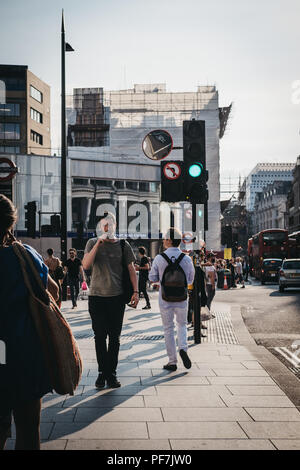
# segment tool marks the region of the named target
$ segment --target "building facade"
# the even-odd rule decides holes
[[[50,120],[50,87],[31,72],[27,66],[11,65],[0,65],[0,86],[1,90],[0,109],[0,152],[8,154],[28,154],[51,155]]]
[[[253,211],[255,206],[255,200],[256,194],[262,192],[265,187],[275,181],[293,181],[293,172],[295,165],[294,163],[258,163],[255,167],[246,178],[246,209],[249,211]]]
[[[254,232],[256,233],[262,230],[274,228],[286,229],[287,198],[292,184],[290,181],[276,181],[264,187],[263,191],[256,194],[253,216],[253,220]]]
[[[288,200],[288,227],[289,233],[293,233],[300,230],[300,156],[298,156],[296,165],[293,174],[292,188],[291,189]]]

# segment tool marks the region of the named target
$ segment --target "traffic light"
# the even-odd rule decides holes
[[[222,239],[221,241],[222,245],[227,246],[227,248],[232,248],[233,241],[232,238],[232,226],[228,225],[227,225],[222,228]]]
[[[205,121],[195,120],[183,121],[183,149],[184,171],[184,188],[185,190],[184,199],[192,203],[205,203],[208,199],[208,192],[207,188],[208,174],[206,167],[205,131]]]
[[[77,223],[77,238],[80,240],[82,240],[84,236],[84,224],[82,221]]]
[[[51,223],[51,230],[53,234],[58,235],[60,234],[61,225],[60,222],[60,216],[56,214],[54,215],[52,215],[50,219]]]
[[[28,204],[24,206],[25,210],[25,227],[27,230],[27,235],[28,237],[35,238],[36,230],[36,210],[37,210],[35,201],[32,201],[27,203]]]
[[[161,163],[161,201],[170,202],[176,202],[184,200],[184,181],[183,176],[184,165],[182,161],[165,161]]]

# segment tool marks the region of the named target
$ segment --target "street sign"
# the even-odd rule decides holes
[[[158,129],[152,131],[146,135],[143,141],[142,146],[143,151],[146,157],[152,160],[161,160],[167,157],[170,153],[173,147],[173,140],[170,134],[164,130]]]
[[[18,172],[18,168],[16,166],[14,162],[13,162],[9,159],[5,157],[1,157],[0,160],[0,182],[7,181],[8,181],[14,178],[15,174]]]
[[[180,165],[174,162],[171,162],[164,165],[163,171],[166,178],[170,180],[174,180],[178,179],[181,174],[181,169]]]

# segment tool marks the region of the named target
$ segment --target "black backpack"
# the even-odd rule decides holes
[[[179,257],[173,262],[170,259],[165,253],[161,253],[161,256],[168,262],[168,266],[166,267],[162,277],[161,286],[162,299],[168,302],[180,302],[186,300],[188,296],[187,279],[184,271],[180,265],[181,260],[184,258],[185,254],[181,253]]]

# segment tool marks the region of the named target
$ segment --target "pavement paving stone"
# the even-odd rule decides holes
[[[271,396],[275,395],[280,396],[285,396],[284,392],[277,386],[275,385],[258,386],[254,385],[227,385],[227,387],[231,392],[234,395],[239,395],[239,396],[243,395],[252,396],[250,395],[259,396],[266,395]]]
[[[266,407],[275,408],[283,408],[290,407],[294,408],[293,403],[285,396],[231,396],[225,395],[221,397],[225,403],[227,407],[257,407],[268,408]]]
[[[64,408],[75,407],[103,408],[122,407],[127,407],[131,408],[138,407],[144,407],[144,402],[142,396],[105,396],[101,395],[99,396],[96,391],[96,395],[79,396],[67,398],[64,403]]]
[[[241,421],[252,421],[252,419],[246,411],[242,408],[219,408],[215,409],[211,408],[197,408],[192,407],[188,408],[179,409],[169,408],[163,408],[161,409],[165,423],[169,421],[176,422],[213,422],[215,421],[220,422],[225,422],[230,421],[234,422]]]
[[[299,422],[300,420],[300,412],[295,408],[245,408],[248,414],[252,417],[254,421],[280,421],[287,422],[285,421],[292,422],[294,421]]]
[[[172,450],[275,450],[275,448],[269,440],[257,439],[250,440],[242,439],[202,439],[176,440],[172,439],[170,441]]]
[[[174,375],[172,374],[167,375],[165,374],[149,378],[141,378],[142,384],[151,386],[151,385],[155,386],[157,385],[164,386],[193,385],[209,385],[208,379],[203,376],[196,376],[190,375],[186,373],[179,373]]]
[[[153,395],[157,395],[157,392],[154,386],[151,386],[149,383],[149,386],[134,385],[130,385],[126,386],[123,385],[119,388],[113,389],[106,387],[103,389],[98,389],[95,387],[85,387],[85,391],[80,395],[83,397],[95,395],[100,396],[134,396]]]
[[[247,369],[243,370],[231,369],[227,369],[215,368],[213,370],[217,376],[230,377],[269,377],[268,373],[264,370],[251,370]]]
[[[234,422],[180,422],[175,425],[171,422],[164,422],[162,423],[148,423],[148,426],[150,438],[161,439],[211,439],[222,439],[226,438],[228,439],[243,438],[247,439],[247,436],[238,424]]]
[[[287,439],[272,439],[271,441],[276,448],[276,449],[281,450],[300,450],[300,439],[291,440]]]
[[[300,422],[283,422],[281,421],[277,422],[272,422],[240,422],[240,425],[250,439],[260,438],[275,439],[300,439]]]
[[[276,385],[276,383],[269,377],[221,377],[217,376],[219,377],[208,377],[207,380],[213,385],[217,384],[232,385]]]
[[[78,407],[74,422],[93,422],[97,421],[114,422],[144,422],[159,421],[163,421],[161,410],[158,408],[106,408],[101,409],[101,416],[95,416],[95,412],[94,408],[79,408]]]
[[[191,402],[187,400],[185,396],[173,396],[173,392],[171,395],[150,396],[144,397],[146,407],[157,407],[164,408],[162,407],[170,408],[168,407],[181,408],[191,407]],[[193,407],[225,407],[224,401],[216,394],[206,394],[200,395],[199,391],[198,399],[193,402]]]
[[[259,362],[254,360],[252,361],[244,361],[242,364],[248,369],[255,370],[259,369],[257,370],[263,369],[263,368]]]
[[[212,376],[216,376],[215,372],[212,369],[208,368],[202,368],[200,369],[196,367],[193,367],[187,371],[188,370],[184,368],[179,366],[176,372],[171,373],[167,371],[162,370],[162,368],[156,369],[151,369],[152,371],[152,376],[155,377],[164,375],[165,376],[173,376],[179,373],[188,373],[189,376],[208,377]]]
[[[91,439],[83,440],[69,439],[66,446],[66,450],[114,450],[118,451],[127,450],[133,450],[137,451],[142,450],[169,450],[171,449],[169,441],[167,439],[163,440],[150,439],[126,439],[122,440],[112,439],[107,440],[105,439]]]
[[[221,363],[219,361],[217,362],[211,362],[206,364],[206,368],[204,363],[199,363],[197,360],[196,367],[202,370],[206,370],[207,366],[211,369],[220,369],[225,370],[223,369],[236,370],[247,370],[247,369],[242,363],[238,362],[233,362],[233,361]]]
[[[42,409],[41,416],[41,422],[60,422],[58,421],[67,422],[73,422],[76,412],[76,408],[69,408],[55,407],[51,408],[50,407]]]
[[[222,395],[226,394],[231,396],[232,395],[228,389],[225,385],[192,385],[186,386],[184,385],[170,388],[167,386],[161,386],[159,385],[154,388],[156,388],[158,397],[163,396],[171,395],[173,397],[177,397],[184,396],[188,399],[189,398],[193,398],[201,400],[203,398],[209,397],[212,394],[218,395]]]
[[[134,422],[104,422],[82,423],[75,422],[77,423],[55,423],[49,439],[124,439],[148,439],[148,433],[146,423]]]

